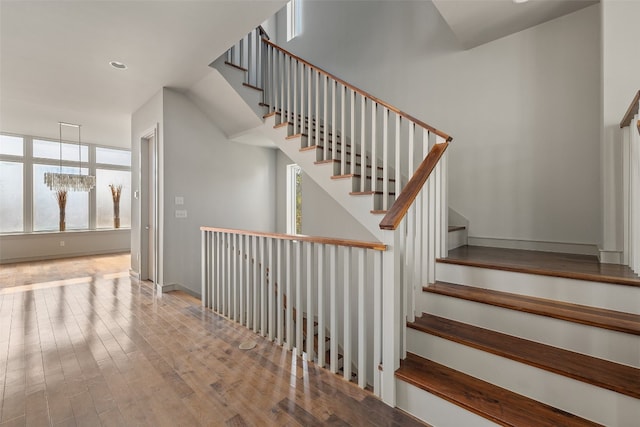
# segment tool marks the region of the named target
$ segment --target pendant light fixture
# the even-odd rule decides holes
[[[95,176],[87,175],[82,174],[81,139],[81,126],[77,124],[59,122],[60,163],[59,173],[49,172],[44,173],[44,181],[48,188],[54,191],[90,191],[95,185]],[[79,162],[77,174],[70,174],[62,173],[62,127],[68,127],[77,128],[78,132],[78,160]]]

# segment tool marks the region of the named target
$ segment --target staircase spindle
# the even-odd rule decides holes
[[[330,337],[338,337],[337,308],[337,255],[337,246],[330,246],[329,257],[329,275],[330,297]],[[337,343],[337,339],[332,339],[330,342],[330,371],[333,373],[337,373],[338,369],[338,361],[337,354],[338,350]]]
[[[358,377],[358,385],[363,388],[367,386],[366,361],[366,347],[365,326],[367,322],[365,315],[365,284],[365,263],[366,251],[361,248],[356,249],[358,268],[357,267],[358,287],[358,298],[357,302],[358,306],[358,319],[357,323],[358,329],[358,369],[357,373]]]
[[[340,135],[341,141],[340,145],[341,149],[341,154],[340,156],[341,160],[340,175],[343,175],[347,173],[346,165],[347,157],[347,153],[345,133],[345,117],[346,109],[345,105],[347,88],[343,85],[340,85],[340,96],[341,100],[340,109]],[[336,137],[336,147],[337,145],[337,134]]]
[[[389,157],[388,134],[389,134],[388,125],[389,109],[383,106],[382,111],[383,116],[382,133],[382,166],[383,170],[382,183],[382,209],[386,211],[388,209],[389,195],[388,183],[389,179]],[[372,180],[377,180],[377,174],[372,173]]]
[[[295,257],[295,303],[296,309],[295,318],[295,327],[296,331],[295,342],[295,347],[297,351],[297,355],[302,355],[303,350],[303,319],[301,283],[302,283],[302,242],[298,241],[295,245],[296,252]]]
[[[285,328],[286,330],[286,347],[288,350],[292,350],[294,337],[293,324],[292,297],[291,299],[292,291],[292,266],[296,263],[292,261],[292,245],[295,243],[287,239],[286,244],[285,270],[286,280],[286,295],[290,296],[290,298],[286,304]]]
[[[350,288],[347,284],[352,283],[351,260],[351,247],[344,247],[344,258],[343,271],[344,275],[343,284],[343,338],[343,369],[344,377],[348,382],[351,378],[351,364],[352,356],[351,333],[351,307]]]
[[[313,243],[309,242],[305,242],[306,256],[306,297],[307,295],[306,310],[307,325],[306,336],[306,351],[308,360],[313,360],[314,356],[314,338],[315,334],[314,327],[314,318],[313,301],[314,297],[313,286],[314,269],[313,260]]]
[[[361,102],[360,135],[360,151],[362,155],[360,163],[360,191],[364,193],[366,189],[367,159],[365,155],[367,151],[366,142],[366,97],[361,94]]]
[[[356,147],[355,124],[355,116],[356,94],[354,90],[349,89],[350,97],[350,131],[349,136],[351,155],[351,162],[349,170],[350,175],[356,174]],[[345,151],[345,157],[346,155],[346,146],[347,148],[346,138],[343,138]],[[365,156],[361,156],[362,160]]]
[[[336,119],[336,87],[338,83],[334,80],[330,78],[331,84],[331,119],[330,128],[327,130],[325,130],[325,138],[328,144],[329,137],[326,132],[330,132],[331,138],[331,159],[334,160],[338,158],[337,155],[336,132],[337,132]]]
[[[325,308],[324,303],[325,279],[325,265],[324,261],[325,245],[320,243],[317,247],[317,288],[318,332],[318,347],[317,351],[318,365],[323,368],[326,364],[325,359],[325,317],[324,312]]]

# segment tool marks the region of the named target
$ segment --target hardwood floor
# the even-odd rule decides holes
[[[246,426],[379,425],[400,426],[423,425],[408,415],[385,405],[369,393],[335,375],[306,362],[240,326],[202,308],[199,300],[180,292],[173,292],[157,298],[150,283],[133,280],[128,275],[128,255],[114,256],[0,266],[0,426],[120,426],[139,425],[168,426]],[[238,349],[239,344],[248,340],[257,341],[256,348],[245,351]]]

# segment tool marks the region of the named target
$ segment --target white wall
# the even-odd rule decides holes
[[[601,86],[602,96],[601,127],[602,161],[601,165],[602,181],[601,191],[603,195],[602,202],[603,221],[601,245],[602,257],[605,261],[619,262],[620,253],[623,241],[622,218],[622,176],[621,149],[622,135],[619,124],[633,97],[640,88],[640,56],[638,56],[640,39],[640,26],[638,22],[640,15],[640,1],[603,0],[601,4],[602,10],[602,75]]]
[[[163,179],[164,204],[160,207],[164,213],[163,236],[163,286],[177,284],[200,294],[200,225],[264,231],[275,231],[275,188],[276,154],[274,150],[244,145],[229,141],[219,129],[184,95],[170,89],[163,90]],[[175,217],[175,209],[187,210],[187,218],[181,219]],[[184,206],[175,206],[175,196],[184,197]]]
[[[308,176],[303,171],[302,182],[302,234],[314,236],[330,237],[369,241],[376,242],[376,238],[325,191]],[[287,156],[278,149],[277,168],[277,189],[276,193],[277,232],[286,233],[286,183],[287,165],[295,163]]]
[[[26,234],[13,234],[0,236],[0,263],[8,263],[91,255],[125,252],[130,252],[130,229],[124,229],[113,230],[86,230],[58,232],[42,232]]]
[[[158,139],[158,146],[161,147],[164,141],[163,132],[163,93],[161,89],[131,116],[131,154],[132,158],[131,193],[132,197],[131,206],[131,270],[140,274],[140,259],[143,248],[143,243],[141,240],[140,231],[142,227],[141,222],[141,203],[143,199],[142,195],[137,199],[133,199],[134,193],[140,194],[141,188],[141,140],[145,137],[157,127],[159,132]],[[161,161],[162,153],[160,149],[159,161]],[[163,179],[161,175],[160,178],[161,183]]]
[[[544,241],[589,245],[594,251],[599,238],[599,104],[600,94],[599,9],[597,5],[470,50],[463,50],[431,2],[367,2],[305,1],[303,5],[303,35],[283,45],[289,50],[401,109],[452,135],[455,139],[450,147],[450,206],[470,220],[469,236],[529,242]],[[326,22],[331,22],[331,31],[327,30]]]

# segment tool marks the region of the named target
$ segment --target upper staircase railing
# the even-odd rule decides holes
[[[624,236],[623,249],[623,262],[640,275],[640,111],[640,89],[636,94],[621,122],[619,127],[623,129],[623,229]]]
[[[375,393],[390,405],[395,405],[395,371],[406,354],[405,325],[421,312],[416,297],[423,285],[435,281],[435,260],[447,254],[447,171],[446,150],[451,140],[450,136],[272,43],[261,28],[257,28],[227,52],[226,64],[246,71],[244,84],[262,91],[265,116],[275,116],[276,127],[287,126],[289,137],[300,137],[300,151],[315,150],[316,164],[333,163],[333,179],[352,179],[352,195],[373,195],[374,203],[371,214],[383,214],[379,234],[384,248],[368,248],[382,254],[373,256],[373,268],[362,271],[362,259],[372,257],[359,255],[357,275],[345,267],[352,261],[351,255],[344,255],[341,268],[344,274],[333,292],[344,295],[346,306],[350,300],[358,303],[358,316],[345,312],[334,319],[342,325],[328,332],[332,344],[331,355],[343,352],[345,359],[345,378],[351,365],[358,373],[358,382],[363,387],[371,380]],[[276,235],[214,229],[203,227],[203,287],[203,303],[273,339],[306,354],[323,366],[322,321],[318,318],[317,345],[308,344],[313,329],[306,320],[322,313],[323,294],[314,287],[335,286],[328,279],[336,276],[335,262],[328,263],[339,249],[329,249],[329,256],[314,238]],[[372,334],[354,353],[343,340],[350,337],[349,331],[364,327],[360,315],[360,306],[375,319]],[[245,298],[262,301],[262,307],[271,307],[272,300],[278,309],[243,313],[239,305]],[[270,315],[278,319],[287,295],[290,301],[285,310],[295,310],[298,319],[268,320]],[[277,291],[287,279],[271,276],[272,271],[287,274],[300,289],[293,290],[287,284],[285,293]],[[237,284],[248,281],[248,267],[262,272],[250,280],[261,285],[252,288]],[[257,248],[271,262],[285,267],[272,267],[254,253],[248,254],[246,247]],[[373,362],[373,374],[364,374],[360,357]],[[362,290],[361,279],[373,284],[372,296]],[[296,334],[280,331],[281,326],[296,328]],[[332,361],[329,368],[335,372],[336,366]],[[350,244],[333,243],[339,248]],[[308,331],[301,336],[298,328]],[[256,327],[258,312],[262,317]],[[240,303],[234,302],[238,292]]]

